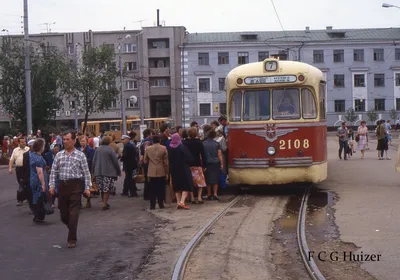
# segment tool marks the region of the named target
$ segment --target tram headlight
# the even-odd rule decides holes
[[[271,156],[273,156],[276,152],[276,151],[275,147],[271,146],[269,148],[268,146],[267,153]]]

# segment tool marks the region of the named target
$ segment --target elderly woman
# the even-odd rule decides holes
[[[48,189],[48,176],[46,170],[46,162],[42,155],[44,149],[45,141],[40,138],[33,143],[32,147],[32,151],[29,158],[30,164],[30,185],[32,192],[32,200],[34,211],[34,217],[33,219],[34,223],[42,223],[45,218],[45,213],[43,209],[42,203],[46,196],[45,194]]]
[[[186,146],[182,145],[181,136],[177,133],[172,135],[171,143],[168,148],[169,169],[171,176],[173,188],[176,195],[177,203],[177,209],[189,209],[185,202],[187,197],[189,193],[193,191],[193,185],[192,174],[190,169],[190,165],[192,161],[192,157]]]
[[[115,187],[114,183],[121,174],[120,164],[119,163],[115,152],[113,148],[109,146],[111,139],[110,137],[104,137],[102,140],[101,145],[96,149],[93,160],[92,167],[94,176],[100,192],[102,192],[103,198],[103,210],[109,210],[111,206],[107,203],[109,198],[110,192],[115,194]]]
[[[218,187],[221,170],[223,170],[223,158],[222,153],[221,146],[218,142],[214,140],[216,137],[216,133],[214,129],[210,129],[208,133],[207,138],[203,141],[204,151],[204,163],[203,163],[205,170],[206,174],[207,192],[208,200],[219,200],[218,195]],[[213,197],[211,194],[211,189],[213,189]]]
[[[50,171],[52,167],[56,154],[59,152],[60,148],[56,143],[45,155],[46,165],[47,163],[46,170],[48,175],[50,175]],[[56,181],[55,192],[57,195],[60,182],[60,180],[58,179]],[[54,209],[55,198],[56,200],[56,195],[55,195],[51,197],[52,206]]]
[[[82,135],[78,138],[80,145],[81,146],[77,149],[84,153],[88,164],[89,170],[92,170],[92,165],[94,154],[95,153],[94,149],[89,146],[88,144],[88,140],[87,136],[83,135]],[[89,196],[87,199],[86,208],[91,208],[91,199]],[[93,193],[95,193],[98,191],[97,186],[94,182],[93,187],[90,191]],[[93,180],[93,174],[92,176],[92,182]]]

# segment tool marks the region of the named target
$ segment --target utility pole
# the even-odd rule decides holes
[[[138,63],[139,71],[138,88],[139,86],[139,100],[141,125],[144,125],[144,112],[143,94],[142,85],[141,87],[142,81],[142,71],[141,58],[140,49],[141,51],[140,44],[140,35],[143,33],[141,32],[136,36],[137,40]]]
[[[32,115],[31,92],[31,79],[30,58],[29,39],[28,16],[28,0],[24,0],[24,47],[25,69],[25,75],[26,85],[25,83],[26,91],[26,106],[27,128],[27,133],[32,134]]]
[[[121,46],[121,42],[120,40],[119,49],[119,59],[120,77],[120,92],[121,106],[122,124],[122,131],[125,136],[126,134],[126,125],[125,110],[125,106],[123,96],[123,74],[122,65]]]

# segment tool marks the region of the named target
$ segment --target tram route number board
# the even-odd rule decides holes
[[[283,83],[292,83],[297,81],[297,77],[294,75],[287,75],[283,76],[275,76],[255,77],[248,77],[244,80],[246,84],[264,84]]]

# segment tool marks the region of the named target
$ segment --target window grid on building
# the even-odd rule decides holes
[[[334,111],[337,112],[345,112],[345,100],[335,100],[334,103]]]
[[[202,116],[210,116],[211,114],[211,103],[200,103],[199,106],[199,115]]]
[[[218,55],[218,64],[220,65],[229,64],[229,52],[219,52]]]
[[[313,50],[313,59],[314,63],[323,63],[324,61],[324,50]]]
[[[355,112],[365,112],[365,100],[363,99],[356,99],[354,103],[355,103]]]
[[[395,60],[400,60],[400,48],[395,48]]]
[[[396,86],[400,86],[400,73],[396,73],[395,76],[395,84]]]
[[[249,63],[249,53],[247,52],[238,52],[238,64],[245,64]]]
[[[127,62],[127,71],[133,71],[137,70],[137,63],[135,62]]]
[[[375,110],[378,111],[385,111],[385,99],[376,99],[374,100]]]
[[[226,115],[227,113],[226,103],[219,103],[219,113],[222,115]]]
[[[333,50],[333,61],[336,62],[344,62],[344,50]]]
[[[130,44],[125,44],[125,52],[128,53],[132,53],[137,51],[137,47],[136,44],[128,43]]]
[[[363,74],[355,74],[354,77],[354,87],[365,87],[365,75]]]
[[[334,77],[334,87],[345,87],[345,75],[341,74],[335,74]]]
[[[358,61],[360,62],[364,61],[364,49],[354,49],[353,52],[353,59],[354,61]]]
[[[374,49],[373,56],[374,61],[384,61],[384,49]]]
[[[210,90],[210,78],[199,78],[199,85],[198,87],[200,92],[209,92]]]
[[[198,64],[201,65],[209,65],[209,53],[198,53]]]
[[[374,86],[377,87],[381,87],[385,86],[385,75],[383,74],[374,74]]]
[[[72,45],[68,45],[67,50],[68,48],[68,54],[70,55],[74,55],[74,46]]]
[[[267,51],[259,51],[258,54],[258,61],[263,61],[269,57],[269,52]]]
[[[132,102],[134,101],[129,98],[127,99],[126,100],[126,108],[138,108],[139,106],[138,102],[136,103]]]
[[[225,78],[219,78],[218,82],[219,80],[219,91],[224,91],[225,89]]]
[[[399,111],[400,109],[400,98],[396,98],[396,110]]]
[[[138,87],[137,81],[133,80],[129,80],[131,81],[126,81],[126,89],[130,90],[131,89],[137,89]]]

